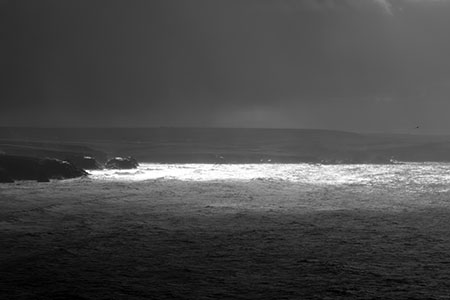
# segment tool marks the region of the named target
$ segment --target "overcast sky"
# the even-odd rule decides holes
[[[0,102],[0,125],[63,126],[212,126],[321,128],[361,131],[407,132],[418,124],[425,133],[450,133],[450,0],[150,0],[96,1],[0,0]]]

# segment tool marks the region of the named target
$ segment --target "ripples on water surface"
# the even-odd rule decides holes
[[[119,181],[139,181],[157,179],[171,179],[187,181],[205,181],[228,180],[237,181],[260,180],[269,180],[295,182],[307,184],[326,185],[382,185],[392,187],[408,186],[412,187],[447,188],[450,184],[450,163],[406,163],[404,164],[380,165],[331,165],[309,164],[141,164],[138,169],[130,170],[109,170],[91,171],[91,177],[98,180]]]
[[[157,203],[177,203],[184,214],[199,207],[217,207],[233,209],[268,210],[266,209],[308,211],[354,209],[396,210],[439,207],[450,207],[450,163],[413,163],[382,165],[331,165],[309,164],[154,164],[142,163],[137,169],[125,170],[100,170],[90,171],[91,175],[87,178],[57,181],[45,185],[34,182],[26,182],[14,185],[2,192],[17,198],[37,198],[36,193],[42,198],[61,199],[69,197],[80,199],[120,199],[135,203],[144,202],[153,205]]]

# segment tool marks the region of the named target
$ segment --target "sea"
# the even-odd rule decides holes
[[[0,185],[0,274],[6,279],[0,294],[3,299],[192,299],[447,299],[450,294],[450,163],[447,138],[397,135],[373,135],[328,131],[307,130],[163,129],[126,129],[10,131],[0,142],[8,149],[18,149],[18,145],[36,153],[51,153],[76,150],[108,157],[132,155],[140,161],[139,168],[127,170],[88,170],[89,176],[45,183],[22,181]]]

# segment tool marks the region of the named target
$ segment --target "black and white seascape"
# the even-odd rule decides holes
[[[200,0],[104,1],[0,0],[0,299],[450,299],[450,117],[450,38],[450,0]]]

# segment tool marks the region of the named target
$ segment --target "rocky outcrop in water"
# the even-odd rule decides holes
[[[88,170],[95,170],[102,169],[102,167],[100,163],[93,157],[89,156],[71,156],[64,159],[67,161],[71,163],[77,167],[80,168]]]
[[[10,177],[9,176],[5,169],[4,168],[0,168],[0,183],[11,183],[15,181]]]
[[[44,159],[32,157],[7,155],[0,155],[0,176],[4,181],[11,180],[36,180],[40,182],[47,182],[51,179],[63,179],[80,177],[88,174],[87,172],[69,162],[57,159],[49,158],[44,158]]]
[[[116,157],[107,161],[105,165],[105,168],[110,169],[130,169],[137,168],[139,165],[136,159],[132,157]]]

